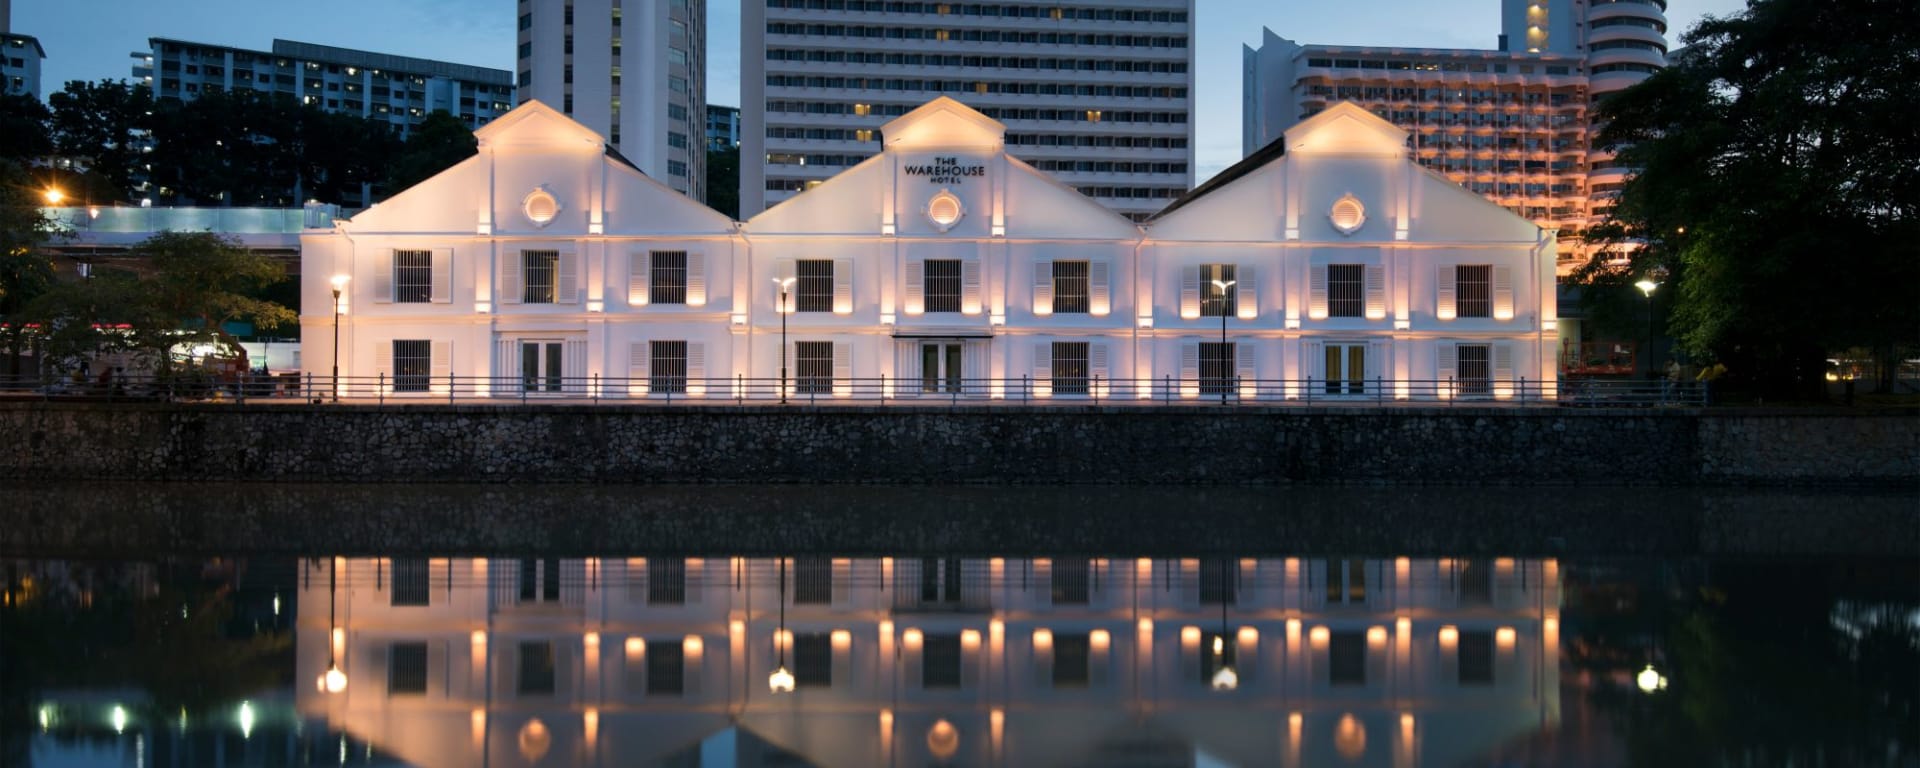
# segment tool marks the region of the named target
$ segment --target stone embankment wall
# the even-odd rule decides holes
[[[124,405],[37,403],[0,406],[0,480],[318,481],[397,482],[1228,484],[1825,484],[1920,487],[1920,416],[1836,410],[1583,410],[1540,408],[1193,407],[1045,408],[490,406]]]

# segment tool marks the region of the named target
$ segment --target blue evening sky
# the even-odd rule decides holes
[[[37,36],[47,51],[42,90],[54,93],[69,79],[130,78],[131,52],[147,50],[147,37],[164,37],[266,50],[274,37],[511,70],[515,67],[515,2],[508,0],[161,0],[13,0],[13,32]],[[1296,42],[1333,44],[1493,48],[1499,29],[1498,0],[1196,0],[1197,12],[1197,183],[1238,160],[1241,46],[1258,43],[1263,25]],[[739,9],[730,0],[709,0],[709,103],[738,105]],[[1670,41],[1677,46],[1680,32],[1691,28],[1702,15],[1724,15],[1744,7],[1744,0],[1669,0]]]

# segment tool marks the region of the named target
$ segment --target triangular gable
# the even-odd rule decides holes
[[[750,218],[746,226],[747,230],[769,234],[877,234],[880,226],[879,206],[885,193],[883,154],[871,157],[812,188],[779,203]]]
[[[477,208],[482,200],[474,191],[486,189],[486,157],[476,154],[412,186],[398,192],[351,217],[346,229],[356,233],[390,232],[449,233],[467,234],[473,232]]]
[[[475,135],[481,146],[548,146],[585,145],[601,151],[605,143],[604,137],[560,112],[537,100],[530,99],[477,130]]]
[[[941,96],[883,125],[881,131],[885,146],[890,149],[897,147],[999,147],[1004,140],[1005,125],[952,98]]]
[[[1414,191],[1414,229],[1419,239],[1448,242],[1536,242],[1542,230],[1539,225],[1477,193],[1463,187],[1430,168],[1417,166],[1422,175]]]
[[[1289,154],[1326,154],[1404,156],[1408,154],[1407,141],[1409,133],[1352,102],[1342,101],[1317,114],[1302,121],[1284,132],[1285,151]]]
[[[1008,156],[1009,176],[1007,184],[1008,236],[1020,238],[1039,238],[1136,239],[1140,232],[1138,225],[1048,174],[1039,170],[1012,156]]]
[[[733,232],[733,221],[726,215],[679,192],[627,164],[608,156],[603,161],[606,165],[606,234],[613,235],[653,234],[720,234]]]

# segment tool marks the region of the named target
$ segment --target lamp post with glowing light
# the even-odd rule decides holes
[[[1633,285],[1643,292],[1647,300],[1647,365],[1648,375],[1650,379],[1656,375],[1653,367],[1655,362],[1652,356],[1654,344],[1653,338],[1653,321],[1651,307],[1651,296],[1660,284],[1649,278],[1643,278]]]
[[[787,404],[787,315],[790,309],[790,288],[796,278],[774,278],[773,281],[778,288],[778,303],[776,308],[781,320],[780,366],[780,404]]]
[[[780,571],[778,599],[779,603],[779,624],[773,639],[778,659],[776,669],[769,675],[769,685],[772,693],[789,693],[794,690],[796,682],[795,677],[784,663],[784,647],[782,643],[784,632],[784,612],[786,573],[786,561],[784,557],[780,559]]]
[[[333,306],[333,341],[332,372],[330,384],[332,391],[332,401],[337,403],[339,399],[339,366],[338,362],[339,348],[339,332],[341,309],[341,299],[343,290],[351,278],[346,275],[336,275],[331,278]]]
[[[1211,280],[1216,289],[1218,296],[1217,300],[1221,321],[1221,346],[1220,353],[1216,358],[1216,364],[1228,370],[1220,370],[1220,393],[1222,405],[1227,405],[1231,367],[1226,365],[1227,351],[1228,289],[1237,284],[1236,280]]]
[[[1636,685],[1643,693],[1650,694],[1666,688],[1668,683],[1667,678],[1656,670],[1650,662],[1636,677]]]

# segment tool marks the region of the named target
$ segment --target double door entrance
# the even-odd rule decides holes
[[[1361,395],[1368,394],[1365,381],[1368,374],[1367,345],[1363,343],[1326,343],[1324,347],[1323,386],[1325,395]]]
[[[927,341],[919,343],[920,377],[920,391],[924,393],[958,393],[962,391],[964,379],[967,374],[965,363],[964,344],[958,341]]]

